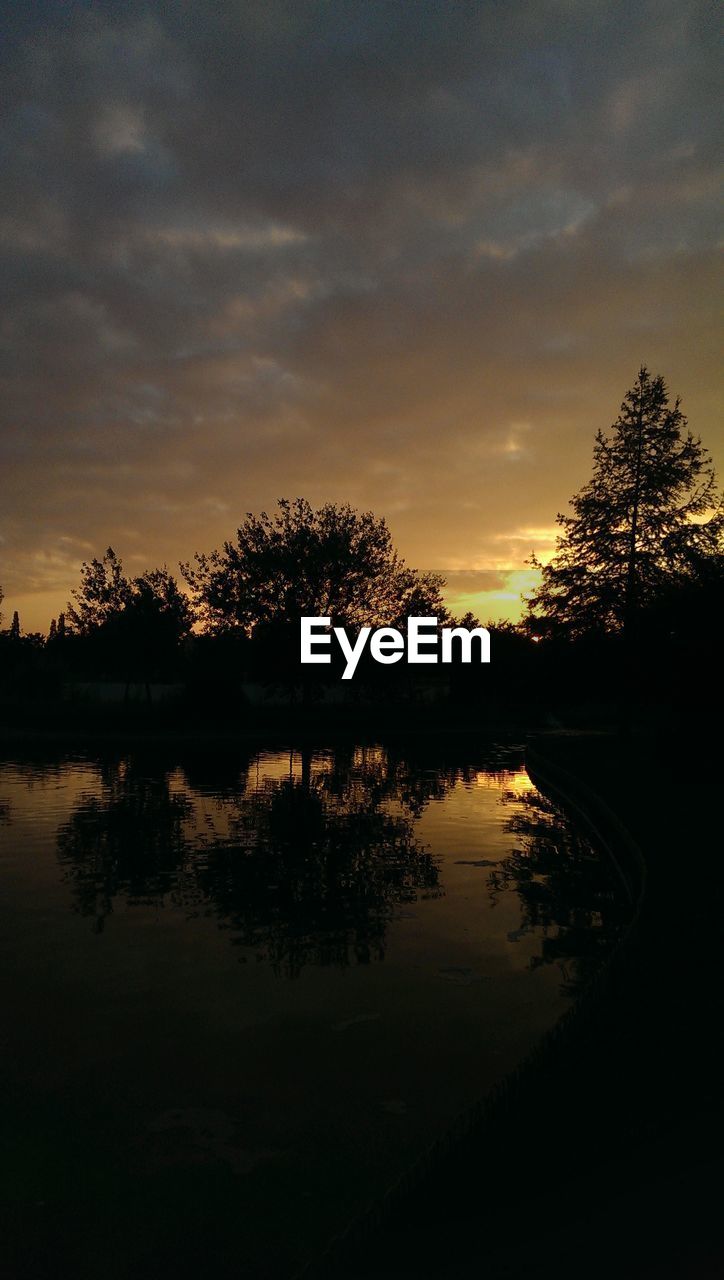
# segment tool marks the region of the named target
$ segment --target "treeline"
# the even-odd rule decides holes
[[[525,602],[526,616],[518,626],[492,623],[491,664],[445,667],[380,666],[365,656],[344,697],[375,701],[390,696],[423,699],[432,693],[472,707],[490,698],[523,706],[656,704],[708,708],[721,707],[720,638],[724,621],[724,508],[708,453],[689,429],[678,400],[670,402],[665,382],[642,368],[609,432],[596,435],[591,480],[570,500],[571,513],[557,516],[561,531],[551,562],[539,565],[540,585]],[[6,696],[56,696],[78,682],[177,683],[202,705],[228,711],[245,684],[280,690],[287,698],[313,701],[339,689],[340,665],[306,667],[299,662],[299,621],[302,616],[326,616],[352,633],[364,625],[393,627],[404,633],[409,616],[436,616],[440,626],[480,624],[470,615],[455,620],[444,602],[442,576],[413,570],[397,555],[385,520],[342,504],[315,508],[299,498],[280,501],[275,514],[247,515],[231,540],[179,567],[178,577],[163,566],[129,578],[112,548],[84,565],[65,612],[52,622],[47,636],[23,636],[17,614],[0,637],[0,691]]]
[[[248,515],[231,542],[180,567],[179,578],[163,566],[130,578],[112,548],[81,566],[80,581],[63,613],[51,622],[48,637],[22,636],[16,619],[11,634],[1,637],[5,687],[35,689],[44,696],[74,682],[183,683],[188,691],[221,706],[246,682],[308,697],[338,682],[341,670],[336,662],[326,668],[299,665],[299,619],[303,615],[329,616],[334,624],[354,630],[364,625],[395,627],[405,632],[408,616],[437,616],[441,627],[459,621],[465,626],[480,625],[472,616],[454,620],[443,599],[444,578],[407,567],[394,548],[386,522],[370,513],[330,503],[316,510],[302,498],[280,502],[275,514]],[[391,670],[363,660],[356,675],[354,694],[366,697],[378,685],[410,694],[422,682],[406,669]],[[518,636],[511,642],[526,645],[524,637]]]
[[[5,704],[67,704],[68,699],[83,701],[85,687],[110,682],[117,684],[117,700],[132,685],[141,703],[158,701],[158,685],[172,685],[184,712],[223,720],[234,716],[247,702],[251,685],[261,696],[317,705],[333,692],[354,703],[442,701],[474,715],[486,707],[518,709],[525,717],[544,717],[551,711],[566,722],[619,715],[622,701],[633,700],[641,707],[671,707],[684,714],[697,707],[711,715],[722,698],[719,675],[724,577],[710,564],[711,575],[672,586],[639,611],[636,646],[619,629],[569,633],[558,627],[540,639],[538,618],[531,612],[522,624],[490,623],[492,658],[490,666],[384,667],[364,657],[352,682],[341,685],[341,667],[302,667],[299,662],[299,616],[328,612],[337,624],[352,627],[368,623],[396,625],[403,631],[409,613],[438,616],[441,624],[476,625],[475,617],[452,619],[440,595],[442,584],[406,569],[395,593],[384,580],[385,613],[364,578],[341,606],[332,573],[312,582],[311,565],[297,558],[298,576],[289,573],[288,591],[279,590],[277,610],[267,589],[275,579],[272,566],[264,591],[268,611],[254,622],[247,612],[241,619],[236,560],[244,543],[243,525],[230,553],[226,548],[178,580],[165,567],[130,579],[112,550],[84,565],[67,610],[51,624],[48,636],[23,635],[17,617],[0,636],[0,695]],[[205,575],[194,593],[190,577]]]

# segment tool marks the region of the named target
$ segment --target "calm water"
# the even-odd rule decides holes
[[[0,956],[3,1054],[2,1109],[10,1139],[3,1173],[37,1269],[45,1249],[77,1275],[130,1276],[155,1265],[220,1275],[285,1276],[386,1187],[451,1120],[518,1062],[561,1013],[616,939],[628,915],[611,868],[532,785],[514,746],[406,754],[378,747],[187,758],[133,756],[0,762]]]

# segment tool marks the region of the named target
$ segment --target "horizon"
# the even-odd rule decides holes
[[[419,572],[440,574],[444,579],[442,598],[453,616],[462,618],[468,612],[473,613],[482,625],[503,621],[518,622],[524,615],[523,595],[540,582],[540,573],[530,569],[458,569],[448,570],[416,565],[408,565]],[[18,613],[22,633],[47,635],[52,620],[56,621],[61,613],[66,614],[72,602],[72,591],[79,586],[83,561],[79,561],[75,577],[65,597],[54,594],[49,599],[43,594],[9,597],[6,593],[0,603],[0,626],[6,626],[14,614]],[[192,596],[180,568],[185,561],[162,566],[172,573],[184,594],[191,600]],[[130,572],[123,558],[114,546],[114,552],[131,578],[158,566],[145,563]],[[109,548],[104,546],[87,556],[86,562],[103,557]],[[543,563],[547,558],[544,551],[540,556]],[[48,602],[52,611],[46,614]]]

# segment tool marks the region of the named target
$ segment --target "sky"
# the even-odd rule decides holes
[[[518,615],[529,553],[552,554],[556,514],[590,475],[593,434],[611,423],[642,362],[663,375],[724,473],[718,358],[720,347],[720,29],[710,0],[530,0],[381,0],[289,0],[82,4],[71,1],[2,6],[4,107],[0,129],[0,581],[5,619],[17,607],[24,630],[46,630],[78,582],[80,563],[112,545],[131,574],[220,546],[249,511],[270,510],[280,496],[349,503],[385,517],[407,563],[448,574],[450,603],[484,618]]]

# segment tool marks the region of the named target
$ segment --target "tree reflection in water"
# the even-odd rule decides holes
[[[324,754],[290,753],[286,777],[276,756],[277,777],[254,778],[253,758],[198,759],[178,768],[128,758],[107,763],[100,769],[101,794],[84,797],[58,835],[58,852],[79,913],[93,918],[100,933],[118,898],[131,906],[168,904],[191,916],[214,915],[236,944],[287,977],[297,976],[305,965],[347,965],[383,959],[388,922],[415,898],[442,895],[437,861],[414,836],[414,823],[431,800],[442,798],[458,780],[470,781],[481,766],[441,758],[421,760],[380,748],[342,748]],[[490,874],[488,884],[493,900],[514,891],[522,904],[521,935],[542,933],[541,946],[530,965],[560,964],[566,991],[573,992],[589,978],[622,929],[628,914],[613,870],[551,800],[537,792],[503,791],[503,802],[515,806],[506,826],[518,845]]]
[[[93,918],[99,932],[119,896],[131,905],[169,902],[192,914],[214,914],[238,943],[286,977],[297,976],[306,964],[347,966],[383,958],[387,925],[400,908],[419,897],[441,894],[437,861],[413,836],[413,821],[431,797],[443,794],[459,775],[456,769],[423,773],[380,751],[334,752],[317,768],[309,751],[301,755],[301,775],[295,774],[290,756],[290,776],[250,785],[247,760],[236,768],[236,787],[213,788],[218,823],[212,814],[198,812],[198,795],[172,785],[173,770],[141,768],[131,760],[118,761],[103,768],[101,796],[85,796],[58,835],[58,850],[78,911]]]
[[[81,914],[94,917],[96,932],[102,932],[107,917],[112,913],[114,899],[122,895],[130,906],[159,902],[176,887],[185,867],[188,851],[185,826],[194,809],[188,796],[170,791],[168,772],[149,774],[128,760],[104,764],[101,771],[102,795],[84,797],[58,835],[58,854],[67,879],[72,886],[77,909]]]
[[[432,856],[413,838],[410,819],[385,812],[376,801],[331,795],[321,787],[291,779],[280,784],[268,785],[240,805],[236,822],[239,844],[213,847],[198,863],[198,885],[240,944],[250,947],[288,976],[296,976],[306,963],[348,965],[352,957],[359,964],[383,958],[386,926],[395,911],[421,894],[428,896],[440,893],[438,871]]]
[[[587,983],[610,952],[631,914],[612,863],[576,830],[559,806],[537,790],[523,794],[504,792],[504,802],[515,803],[517,810],[508,820],[507,829],[518,838],[519,846],[490,874],[488,882],[493,900],[514,889],[523,907],[520,935],[543,930],[540,953],[530,959],[531,968],[557,962],[563,975],[562,991],[573,996]]]

